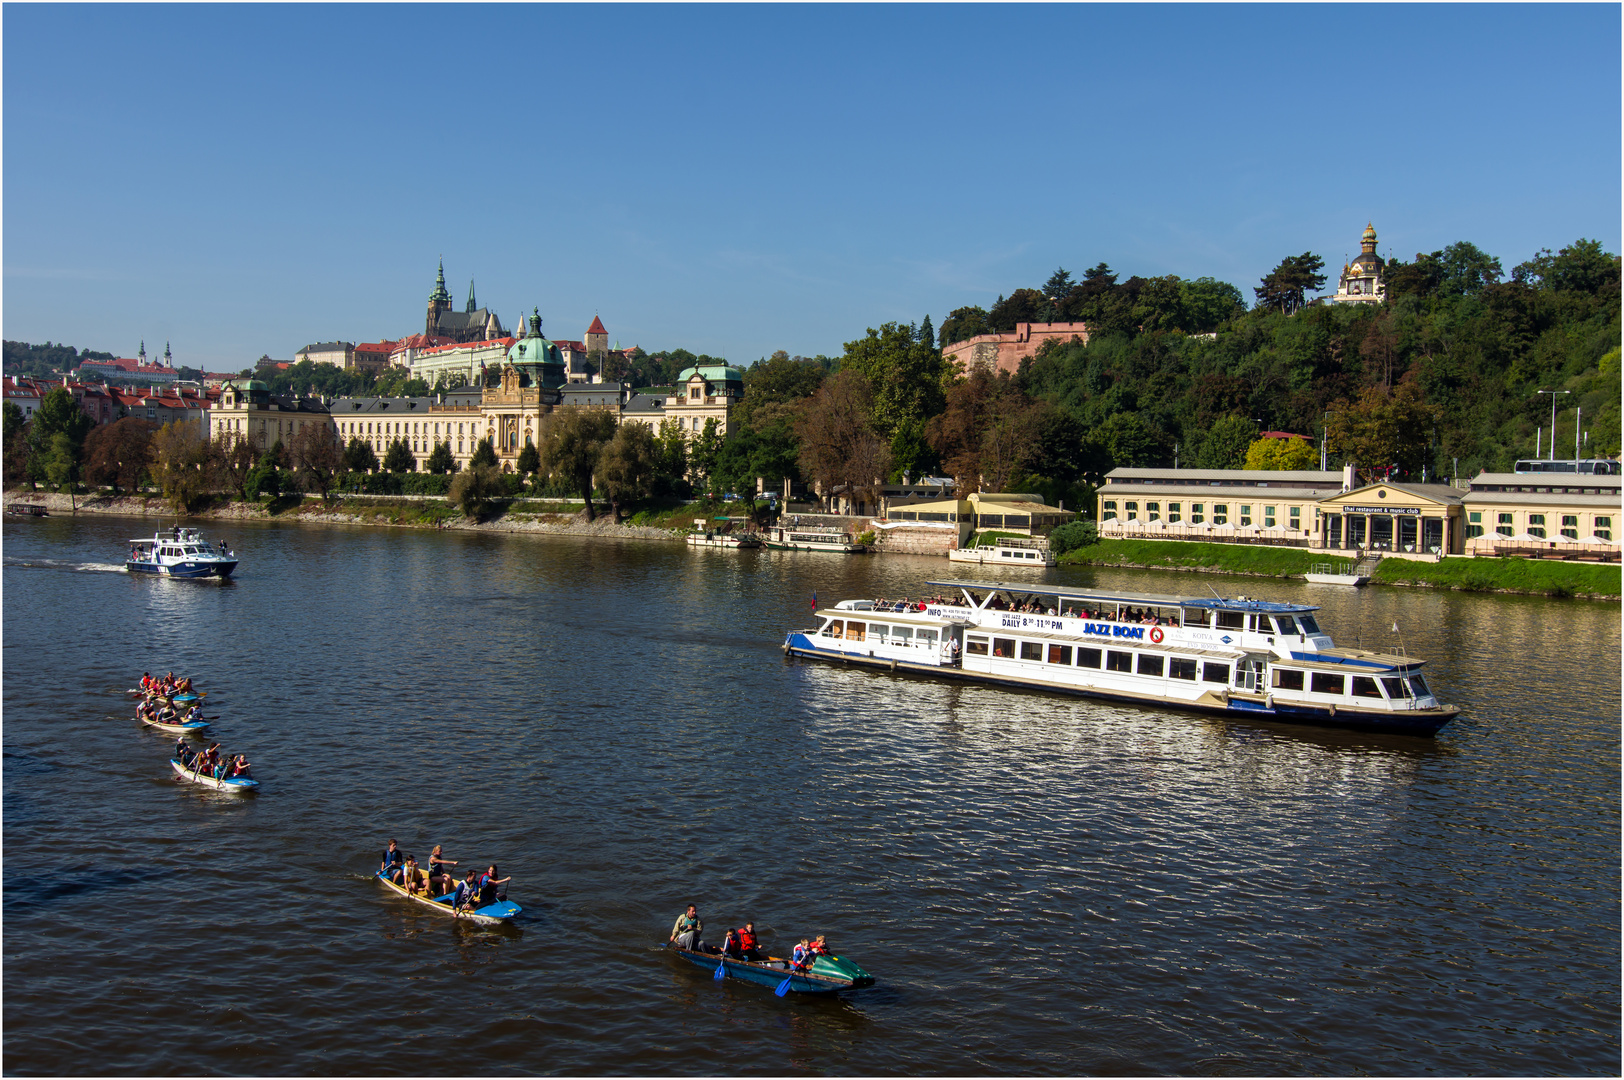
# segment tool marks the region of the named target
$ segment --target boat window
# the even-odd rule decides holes
[[[892,635],[894,640],[903,644],[911,644],[914,632],[912,627],[906,626],[895,626]]]
[[[1193,681],[1197,678],[1197,661],[1189,658],[1174,657],[1169,660],[1169,674],[1171,678]]]
[[[1078,647],[1077,652],[1077,666],[1098,669],[1101,665],[1101,649]]]
[[[1024,660],[1041,662],[1043,658],[1043,643],[1031,641],[1022,641],[1020,645],[1020,658]]]
[[[885,643],[890,629],[888,625],[871,623],[869,627],[870,635],[880,643]]]
[[[1383,677],[1380,681],[1385,689],[1388,697],[1397,700],[1403,700],[1410,696],[1404,680],[1396,677]]]
[[[1314,635],[1321,633],[1316,621],[1313,616],[1305,614],[1298,617],[1298,621],[1304,633]]]
[[[1069,646],[1051,644],[1048,648],[1047,662],[1051,664],[1057,664],[1072,665],[1073,648]]]
[[[856,641],[861,641],[865,639],[865,624],[861,622],[852,621],[847,624],[846,639]]]
[[[1278,615],[1274,617],[1274,621],[1279,634],[1284,635],[1296,635],[1298,632],[1295,621],[1289,616],[1284,616]]]
[[[1255,614],[1249,614],[1246,618],[1246,629],[1252,632],[1259,632],[1259,616]],[[1267,616],[1262,616],[1262,632],[1269,633],[1270,629]]]
[[[1210,662],[1206,662],[1203,666],[1203,681],[1226,684],[1230,681],[1230,669],[1228,665]]]
[[[1423,677],[1419,674],[1414,674],[1409,677],[1409,683],[1416,697],[1430,696],[1430,691]]]
[[[1341,673],[1313,672],[1311,678],[1311,688],[1313,692],[1340,695],[1345,692],[1345,678]]]
[[[824,629],[821,636],[839,638],[843,636],[843,629],[844,625],[843,620],[832,620]]]
[[[1127,672],[1132,672],[1132,653],[1109,651],[1106,657],[1106,666],[1108,670]]]
[[[1013,639],[997,638],[993,638],[993,656],[998,657],[1013,658],[1015,654],[1015,643]]]
[[[1216,627],[1222,629],[1241,630],[1243,626],[1244,615],[1240,612],[1225,610],[1218,610],[1217,615]]]
[[[1304,673],[1300,670],[1295,670],[1275,668],[1273,672],[1273,681],[1272,685],[1276,688],[1301,691],[1304,686]]]
[[[1183,625],[1188,627],[1195,626],[1207,626],[1210,622],[1209,613],[1203,609],[1183,609]]]
[[[916,631],[915,638],[918,645],[925,647],[934,647],[938,641],[938,631],[934,629],[920,629]]]
[[[1373,698],[1378,698],[1382,696],[1375,680],[1369,676],[1352,676],[1352,687],[1351,692],[1353,696]]]
[[[978,655],[987,655],[988,651],[988,639],[984,637],[973,637],[967,636],[965,650],[967,654]]]
[[[1164,673],[1164,657],[1158,654],[1139,653],[1138,658],[1138,674],[1160,677]]]

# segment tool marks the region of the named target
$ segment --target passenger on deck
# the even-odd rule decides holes
[[[820,934],[816,938],[809,946],[809,952],[814,956],[827,956],[832,955],[827,945],[825,935]]]
[[[699,949],[703,925],[697,914],[697,907],[691,903],[682,915],[678,916],[673,926],[669,940],[679,948],[689,950]]]
[[[398,848],[398,840],[391,838],[384,852],[380,868],[392,881],[399,883],[405,856]]]
[[[452,891],[455,880],[447,867],[457,865],[457,861],[444,859],[442,855],[442,844],[433,847],[428,864],[429,882],[436,895],[443,895]]]
[[[424,890],[425,886],[419,879],[419,872],[415,858],[408,856],[405,861],[403,872],[403,881],[408,894],[415,895]]]

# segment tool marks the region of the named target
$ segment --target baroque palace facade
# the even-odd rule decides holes
[[[526,444],[538,443],[543,419],[558,408],[598,408],[614,413],[617,423],[642,422],[658,432],[666,423],[676,423],[690,440],[702,433],[707,420],[716,420],[718,433],[725,436],[732,428],[732,412],[742,398],[742,373],[735,368],[709,367],[685,370],[672,394],[664,397],[633,393],[625,384],[572,382],[558,346],[541,336],[539,316],[532,315],[526,337],[512,341],[498,370],[487,366],[489,377],[480,384],[433,396],[318,399],[276,395],[260,380],[238,380],[227,384],[209,417],[209,435],[226,439],[246,438],[267,449],[280,440],[286,447],[308,425],[320,425],[345,444],[356,438],[371,446],[380,459],[395,441],[404,441],[421,471],[437,444],[446,443],[459,467],[467,467],[479,442],[488,438],[504,471],[516,471],[518,455]]]

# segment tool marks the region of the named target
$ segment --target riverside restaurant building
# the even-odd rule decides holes
[[[1311,548],[1347,556],[1371,552],[1427,559],[1453,555],[1501,555],[1616,560],[1620,550],[1615,522],[1621,511],[1621,477],[1604,475],[1483,473],[1471,481],[1448,484],[1376,483],[1357,487],[1352,465],[1340,472],[1142,469],[1114,469],[1097,493],[1097,519],[1103,536],[1270,544]]]

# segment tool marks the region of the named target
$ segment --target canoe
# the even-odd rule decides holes
[[[472,910],[454,911],[451,905],[454,893],[438,897],[430,897],[421,893],[413,894],[391,880],[380,870],[375,875],[378,880],[396,894],[427,906],[441,914],[482,924],[495,924],[507,922],[522,912],[522,908],[514,902],[502,901]],[[426,871],[420,869],[416,872],[426,877]]]
[[[788,960],[771,956],[761,961],[748,961],[721,956],[719,952],[690,950],[671,945],[672,949],[684,959],[715,974],[719,965],[725,969],[725,978],[733,978],[777,989],[788,979],[790,992],[821,994],[868,987],[875,984],[875,978],[854,963],[836,956],[817,956],[809,969],[791,972]]]
[[[139,718],[144,725],[166,732],[180,734],[188,734],[199,733],[210,726],[206,721],[194,721],[178,723],[166,722],[153,719]]]
[[[190,692],[174,695],[171,700],[176,704],[190,704],[201,700],[204,694]]]
[[[251,792],[259,787],[259,781],[243,778],[227,778],[218,780],[211,776],[189,769],[178,760],[171,758],[170,762],[174,771],[181,779],[217,790],[238,793]]]

